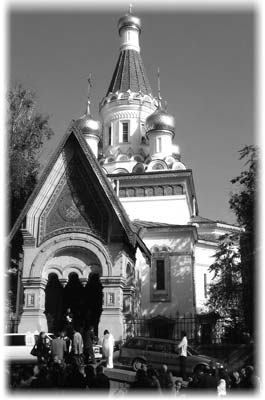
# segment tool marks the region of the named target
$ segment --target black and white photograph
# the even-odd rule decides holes
[[[5,84],[2,95],[4,105],[3,160],[5,175],[4,223],[3,330],[4,391],[9,395],[41,394],[131,396],[146,395],[191,397],[195,395],[219,397],[260,395],[262,391],[261,349],[262,331],[260,314],[261,248],[259,237],[259,213],[261,144],[258,133],[258,111],[262,112],[257,91],[260,10],[258,3],[211,4],[164,1],[99,1],[39,3],[7,1],[5,5]]]

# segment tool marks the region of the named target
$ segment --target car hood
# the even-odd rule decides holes
[[[211,362],[212,362],[215,364],[213,365],[218,364],[222,365],[222,362],[216,358],[203,355],[193,355],[191,356],[193,360],[199,363],[203,363],[208,364]]]

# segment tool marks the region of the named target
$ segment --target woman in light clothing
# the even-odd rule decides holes
[[[181,373],[183,380],[185,380],[187,379],[186,372],[186,367],[187,351],[188,343],[187,339],[187,335],[185,331],[181,331],[182,339],[180,343],[179,342],[178,347],[180,350],[180,365]]]
[[[106,367],[109,368],[113,368],[113,358],[114,342],[114,338],[112,334],[107,330],[106,331],[105,329],[104,334],[102,341],[102,349],[104,357],[107,359],[107,363]]]

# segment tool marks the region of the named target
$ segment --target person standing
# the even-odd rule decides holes
[[[93,327],[89,327],[89,329],[85,331],[84,336],[84,354],[85,364],[94,363],[95,363],[95,359],[93,347],[94,335],[94,329]]]
[[[186,372],[186,366],[187,352],[187,348],[188,344],[187,335],[185,331],[182,331],[181,334],[182,338],[179,344],[178,343],[178,347],[180,350],[180,367],[182,379],[185,380],[187,379]]]
[[[104,334],[102,341],[102,349],[104,357],[108,360],[107,361],[106,367],[109,368],[113,368],[113,358],[114,342],[114,338],[112,334],[107,330],[106,331],[105,329]]]
[[[73,313],[71,311],[70,307],[68,307],[64,316],[63,321],[63,328],[66,332],[66,335],[70,338],[73,333],[73,323],[74,325]]]
[[[37,354],[37,358],[39,363],[47,363],[49,356],[50,350],[49,341],[44,331],[41,331],[37,340],[36,346]]]
[[[66,343],[64,339],[64,332],[60,332],[60,333],[57,338],[53,339],[51,345],[51,354],[53,362],[56,359],[60,364],[63,363],[64,363],[65,356],[67,351]]]
[[[72,350],[73,358],[75,362],[78,366],[82,364],[83,362],[83,341],[81,333],[76,329],[74,327],[72,342]]]

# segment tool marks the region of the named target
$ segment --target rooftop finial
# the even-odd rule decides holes
[[[131,2],[129,5],[129,14],[132,14],[133,5]]]
[[[166,100],[164,102],[165,106],[165,110],[167,113],[167,101]]]
[[[90,98],[90,93],[92,85],[92,75],[90,72],[87,78],[88,84],[88,98]]]
[[[158,94],[158,108],[161,108],[161,103],[162,97],[161,99],[160,83],[160,70],[158,66],[157,73],[157,78]]]
[[[90,95],[92,84],[92,77],[91,79],[92,74],[90,72],[87,78],[88,84],[88,97],[87,101],[86,114],[89,115],[90,115]]]

